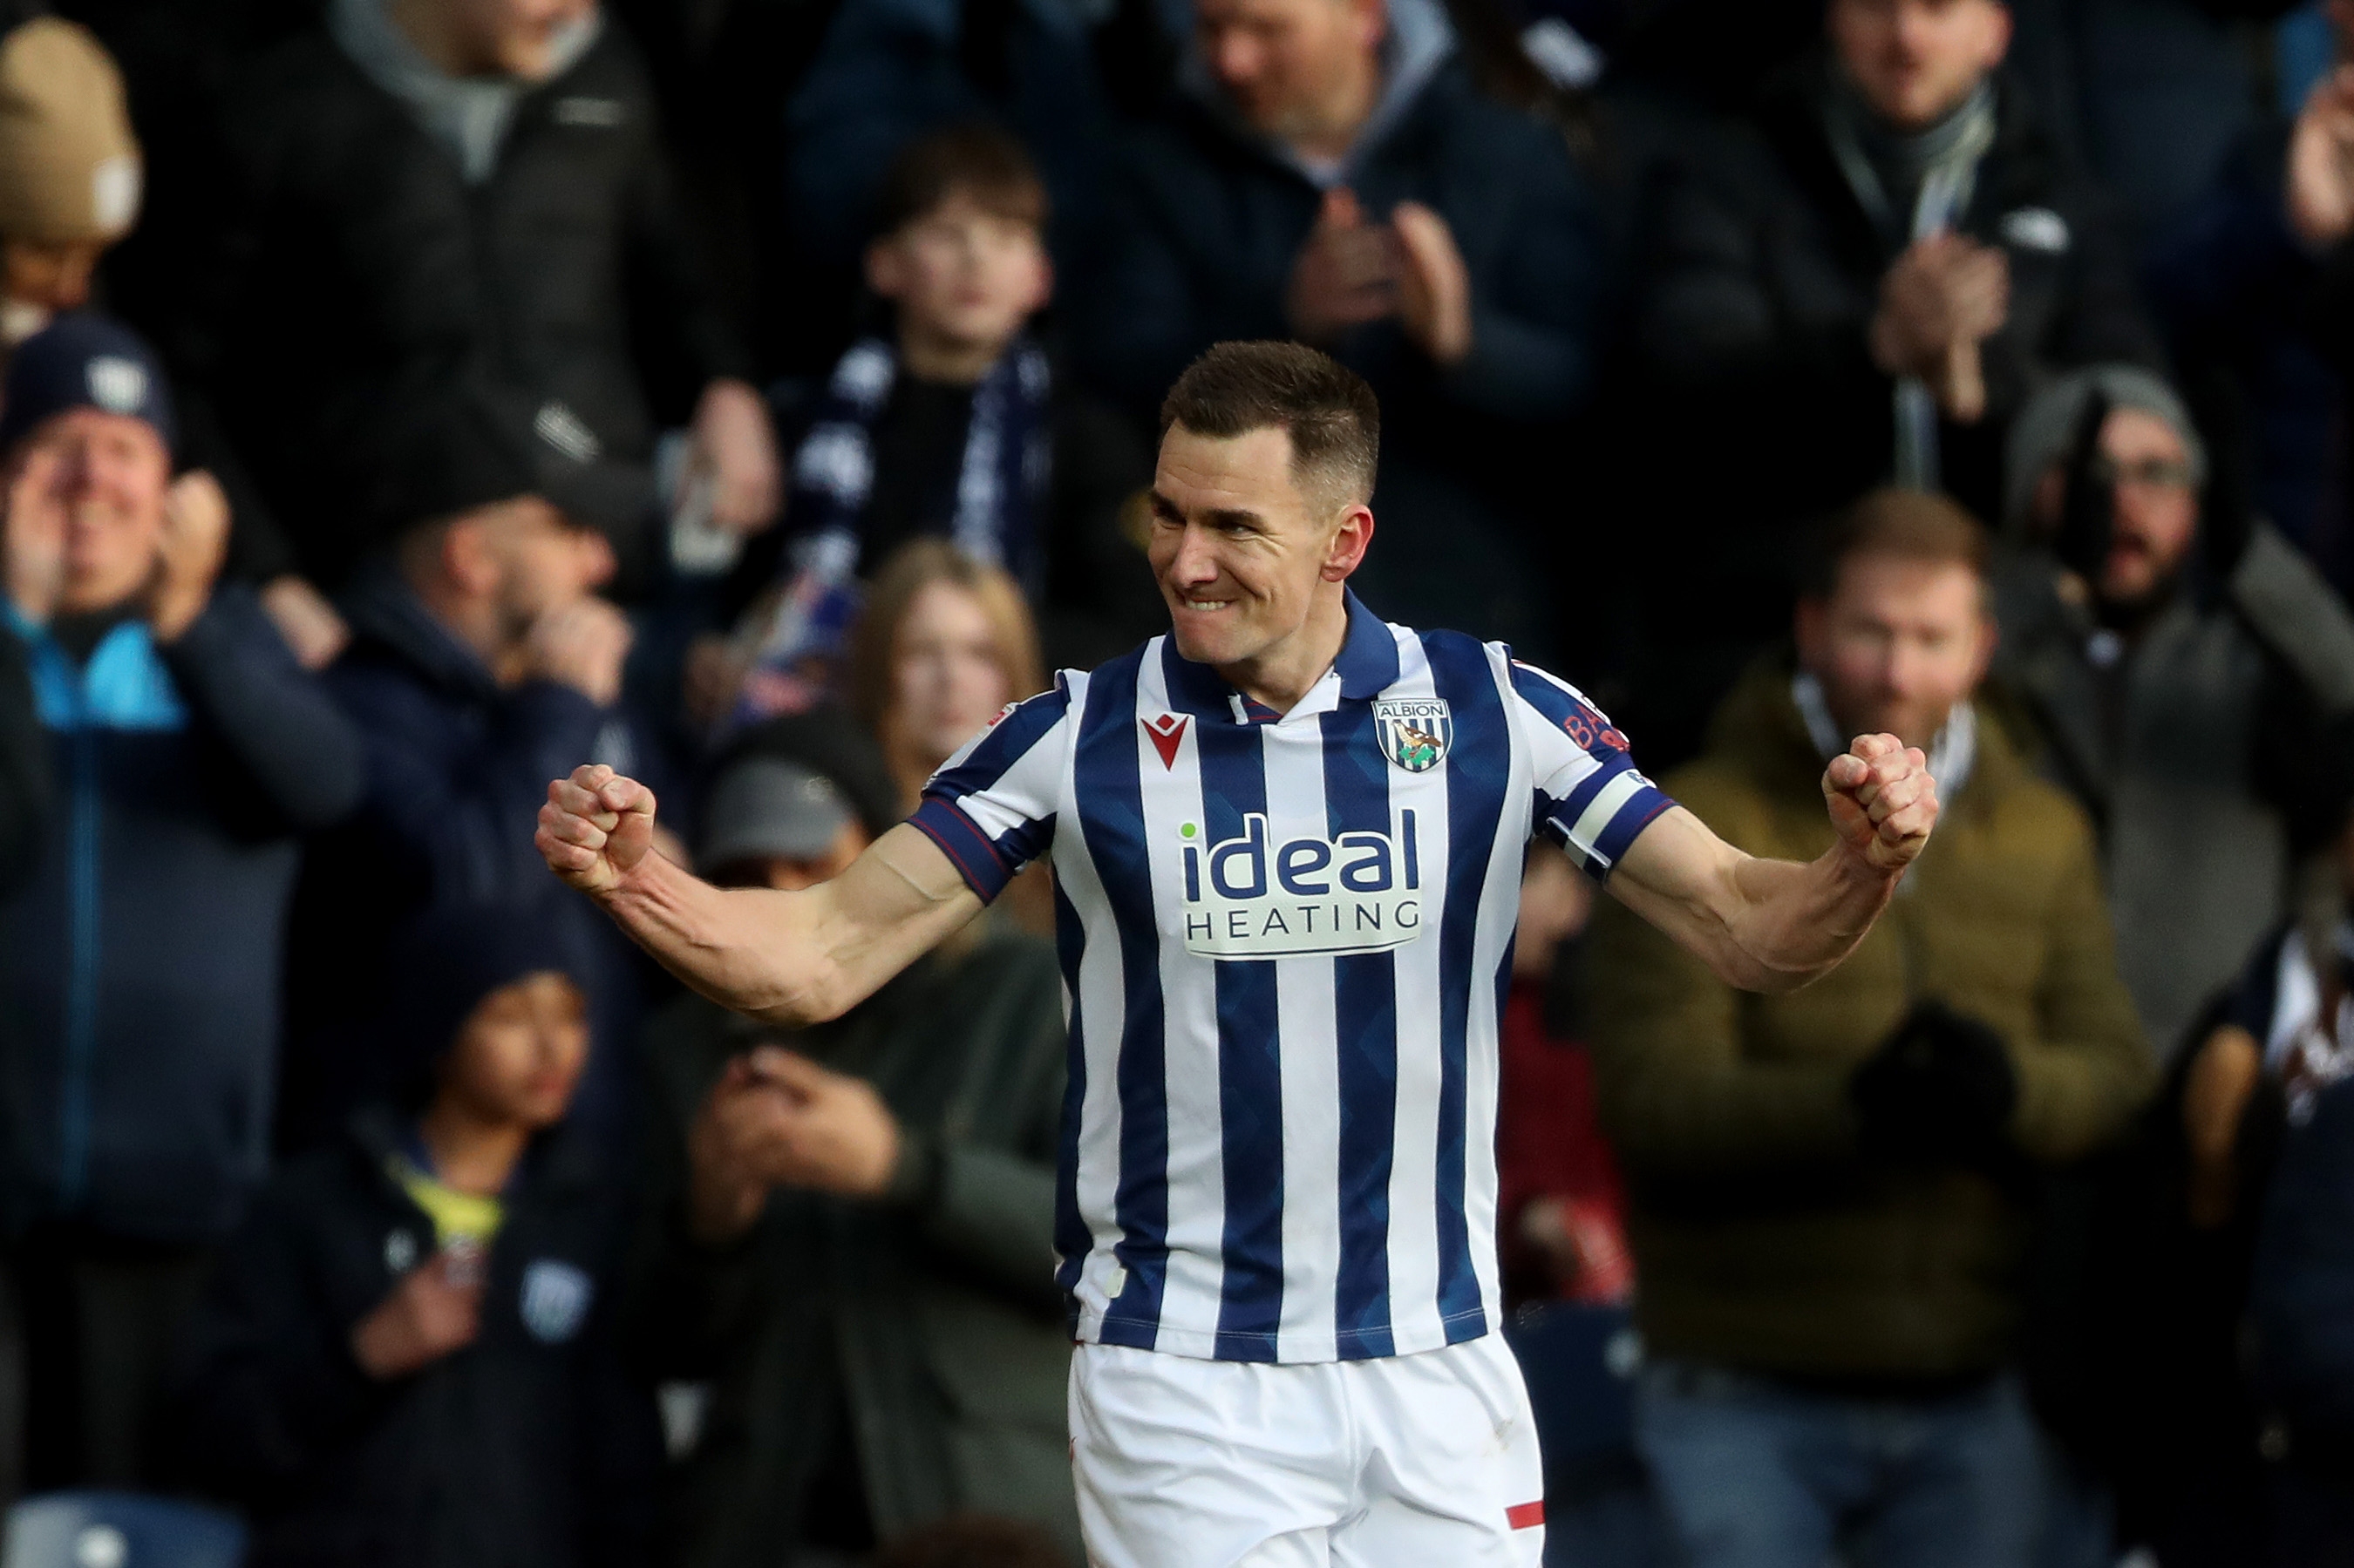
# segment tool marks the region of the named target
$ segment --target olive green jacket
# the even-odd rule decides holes
[[[644,1333],[669,1353],[663,1375],[713,1385],[703,1436],[677,1478],[671,1560],[688,1568],[771,1568],[800,1537],[801,1499],[826,1457],[823,1437],[838,1407],[851,1423],[875,1528],[882,1538],[963,1510],[1034,1520],[1078,1554],[1065,1403],[1071,1336],[1053,1253],[1055,1166],[1067,1051],[1057,967],[1052,945],[987,918],[977,947],[928,955],[843,1019],[794,1035],[768,1029],[690,996],[654,1019],[647,1041],[658,1103],[651,1209],[663,1217],[651,1252]],[[871,1204],[780,1189],[742,1244],[718,1252],[695,1246],[682,1225],[685,1131],[727,1057],[763,1040],[782,1044],[874,1084],[901,1125],[902,1155],[890,1194]]]
[[[2033,1169],[2087,1154],[2121,1129],[2151,1087],[2153,1069],[2131,1001],[2117,975],[2091,831],[2075,804],[2031,774],[1992,724],[1978,725],[1976,762],[1881,922],[1840,969],[1799,991],[1776,998],[1737,991],[1622,908],[1605,901],[1590,945],[1594,1035],[1605,1124],[1631,1178],[1639,1321],[1652,1353],[1793,1376],[1904,1380],[1964,1376],[2002,1364],[2019,1316],[2019,1281]],[[2006,1154],[1986,1170],[1872,1164],[1859,1154],[1848,1079],[1917,1002],[1933,997],[1994,1027],[2006,1038],[2020,1089]],[[1734,845],[1761,856],[1809,861],[1833,842],[1819,785],[1823,765],[1791,697],[1786,662],[1754,669],[1718,713],[1705,755],[1665,781],[1668,791]]]

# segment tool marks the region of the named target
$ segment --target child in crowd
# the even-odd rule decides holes
[[[614,1332],[631,1215],[565,1118],[589,1045],[583,990],[541,923],[512,911],[489,908],[437,916],[408,950],[401,1034],[420,1054],[405,1103],[361,1113],[345,1140],[288,1167],[260,1199],[191,1321],[182,1413],[194,1471],[244,1510],[252,1527],[251,1563],[533,1568],[644,1562],[651,1548],[652,1487],[660,1447],[651,1400],[623,1374]]]
[[[726,607],[737,630],[696,656],[694,696],[705,710],[749,719],[805,708],[827,690],[864,581],[908,540],[948,539],[975,562],[1009,572],[1040,617],[1049,654],[1058,663],[1087,664],[1122,651],[1165,625],[1148,565],[1122,511],[1150,480],[1150,461],[1131,427],[1064,385],[1031,327],[1054,291],[1043,238],[1046,193],[1021,145],[1001,131],[972,125],[915,141],[894,164],[878,205],[878,233],[864,259],[869,290],[890,313],[889,330],[859,339],[822,386],[785,383],[772,396],[779,429],[794,449],[785,527],[754,545],[734,577]]]

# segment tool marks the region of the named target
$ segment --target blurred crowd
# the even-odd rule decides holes
[[[107,1488],[233,1509],[258,1565],[1077,1568],[1054,1244],[1066,1054],[1050,868],[834,1024],[785,1033],[688,995],[546,874],[531,837],[547,780],[602,761],[660,791],[664,853],[725,885],[804,888],[843,870],[1002,706],[1166,625],[1143,547],[1160,396],[1214,341],[1289,337],[1330,350],[1380,392],[1379,542],[1353,586],[1386,619],[1500,638],[1607,705],[1664,788],[1743,850],[1805,860],[1829,843],[1818,779],[1851,734],[1886,730],[1929,754],[1946,816],[1886,919],[1829,980],[1777,999],[1734,992],[1541,845],[1530,853],[1501,1036],[1499,1242],[1549,1449],[1552,1561],[1696,1568],[2320,1568],[2354,1553],[2354,0],[56,0],[0,5],[0,1499]]]

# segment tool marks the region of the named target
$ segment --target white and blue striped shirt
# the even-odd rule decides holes
[[[1056,1212],[1056,1246],[1082,1340],[1225,1360],[1305,1362],[1413,1353],[1477,1338],[1499,1324],[1493,1148],[1499,1039],[1526,838],[1543,830],[1598,878],[1670,802],[1634,768],[1623,737],[1574,689],[1468,637],[1385,625],[1351,597],[1346,643],[1333,668],[1289,713],[1278,715],[1240,694],[1164,638],[1011,708],[935,776],[914,819],[987,900],[1025,863],[1052,851],[1071,1050]]]

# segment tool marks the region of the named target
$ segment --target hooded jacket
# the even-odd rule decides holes
[[[1968,778],[1945,805],[1935,834],[1873,930],[1837,969],[1799,991],[1773,997],[1735,991],[1653,928],[1606,900],[1591,937],[1590,1006],[1605,1122],[1631,1182],[1641,1330],[1651,1353],[1762,1372],[1842,1379],[1939,1380],[1995,1371],[2009,1351],[2020,1312],[2027,1219],[2021,1175],[2090,1152],[2124,1128],[2151,1085],[2152,1066],[2114,962],[2090,831],[2074,805],[2032,775],[1994,726],[1981,724]],[[1873,1164],[1860,1154],[1849,1079],[1917,1003],[1934,998],[2002,1034],[2019,1089],[2003,1158],[1990,1169]],[[1810,861],[1833,842],[1819,783],[1824,763],[1795,705],[1787,660],[1754,670],[1722,709],[1708,752],[1663,782],[1671,794],[1734,846],[1756,855]]]
[[[329,827],[358,801],[361,764],[357,736],[314,679],[300,669],[250,594],[227,587],[173,644],[160,648],[139,619],[119,621],[80,663],[47,632],[16,620],[10,633],[27,656],[57,796],[27,883],[0,904],[0,1188],[9,1230],[44,1222],[79,1223],[111,1234],[189,1245],[224,1238],[265,1172],[286,914],[297,868],[296,833]]]
[[[565,1568],[644,1563],[652,1554],[652,1483],[661,1455],[651,1392],[629,1378],[617,1340],[631,1214],[615,1184],[600,1174],[591,1143],[561,1128],[536,1139],[502,1198],[505,1217],[487,1254],[478,1339],[413,1374],[381,1383],[366,1375],[350,1351],[351,1331],[435,1245],[433,1224],[387,1172],[402,1128],[387,1112],[360,1116],[344,1140],[289,1166],[262,1195],[188,1322],[181,1388],[182,1427],[192,1468],[211,1491],[240,1506],[250,1526],[249,1563],[349,1568]]]

